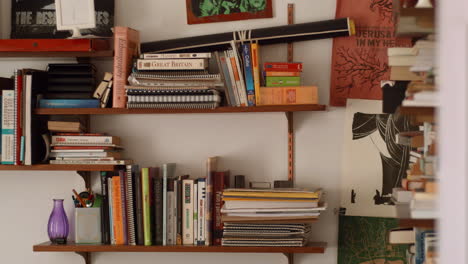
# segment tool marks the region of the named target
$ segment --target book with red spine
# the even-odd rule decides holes
[[[219,171],[215,173],[213,179],[213,192],[214,196],[213,211],[212,215],[213,217],[212,244],[215,246],[221,246],[222,242],[223,232],[223,223],[221,220],[221,209],[223,204],[222,197],[223,190],[228,187],[230,171]]]
[[[138,56],[140,41],[139,31],[126,27],[120,27],[118,26],[114,28],[114,63],[113,72],[114,76],[113,83],[113,101],[112,108],[126,108],[126,99],[125,86],[132,67],[132,57]]]
[[[21,158],[21,152],[24,147],[24,145],[21,149],[21,145],[23,133],[23,124],[22,117],[23,119],[22,111],[23,103],[22,105],[23,89],[23,70],[17,70],[17,74],[15,76],[17,79],[15,90],[15,109],[16,107],[15,115],[16,113],[15,120],[16,121],[15,128],[15,149],[14,154],[15,152],[15,165],[22,165]]]
[[[126,198],[127,191],[126,186],[127,178],[126,172],[123,170],[119,170],[120,185],[120,189],[121,205],[120,203],[121,208],[122,220],[122,225],[123,243],[124,245],[128,245],[128,231],[127,220],[128,222],[127,215],[127,196]]]
[[[282,72],[280,71],[291,72],[302,72],[303,66],[303,64],[301,63],[297,63],[275,62],[265,62],[264,65],[264,71],[268,72],[269,71]]]

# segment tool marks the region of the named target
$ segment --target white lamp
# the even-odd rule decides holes
[[[56,12],[56,20],[57,30],[73,30],[73,35],[69,38],[83,38],[80,32],[80,29],[87,29],[96,27],[95,15],[94,0],[55,0]]]

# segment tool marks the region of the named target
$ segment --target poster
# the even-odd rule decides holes
[[[348,99],[345,117],[344,146],[343,153],[341,206],[346,215],[359,216],[396,217],[396,212],[391,200],[392,188],[401,186],[401,180],[405,178],[409,160],[410,147],[396,144],[395,139],[397,134],[403,131],[414,130],[405,116],[390,114],[382,114],[382,101],[375,100]]]
[[[346,98],[367,99],[382,100],[382,93],[380,87],[380,81],[389,79],[390,73],[388,63],[387,48],[391,47],[400,46],[411,47],[411,40],[407,38],[396,38],[394,33],[395,27],[395,17],[393,13],[393,0],[337,0],[336,18],[351,17],[356,25],[356,36],[337,38],[333,39],[332,63],[330,101],[330,105],[335,106],[346,106]]]
[[[272,0],[186,0],[187,24],[211,23],[213,22],[232,21],[259,18],[269,18],[273,17],[272,10]]]
[[[45,39],[50,38],[66,38],[71,36],[71,31],[57,31],[56,25],[55,8],[55,0],[12,0],[11,29],[11,38],[14,39],[37,38]],[[112,30],[111,30],[114,25],[114,0],[94,0],[95,6],[96,28],[92,29],[84,29],[80,30],[82,35],[108,36],[106,37],[113,36]]]
[[[340,216],[339,221],[338,261],[338,264],[403,264],[407,263],[407,257],[408,245],[393,245],[388,243],[388,234],[389,230],[398,227],[398,220],[391,218],[361,217],[359,216]]]

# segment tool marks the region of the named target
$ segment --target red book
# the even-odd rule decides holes
[[[17,77],[15,91],[16,89],[16,118],[15,116],[16,122],[16,142],[15,149],[16,153],[15,158],[15,165],[19,165],[22,164],[20,159],[21,157],[21,140],[23,133],[22,110],[22,106],[23,106],[22,102],[23,84],[23,71],[21,70],[17,70],[17,74],[15,75],[16,79]]]
[[[213,184],[214,202],[212,216],[213,214],[213,231],[212,233],[213,237],[212,241],[214,246],[220,246],[221,244],[223,233],[223,224],[221,220],[221,209],[223,205],[222,196],[223,190],[228,187],[229,181],[229,171],[224,171],[220,172],[215,172],[213,179]]]
[[[118,26],[114,28],[114,47],[115,53],[114,57],[113,78],[113,86],[112,90],[113,94],[113,108],[126,108],[126,101],[125,86],[132,67],[132,57],[137,56],[140,43],[139,31],[126,27],[120,27]]]
[[[42,52],[88,52],[102,50],[107,50],[110,48],[109,39],[0,39],[0,52],[35,52],[33,51]]]
[[[303,64],[301,63],[296,63],[276,62],[267,62],[265,63],[264,64],[264,71],[269,72],[267,71],[272,71],[279,72],[277,71],[294,72],[302,72],[303,66]]]

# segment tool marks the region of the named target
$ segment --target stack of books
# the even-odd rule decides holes
[[[133,72],[129,76],[129,85],[125,86],[127,98],[127,108],[147,108],[170,109],[195,109],[216,108],[221,102],[221,93],[216,89],[223,86],[219,74],[211,74],[207,71],[209,60],[211,53],[179,53],[177,54],[142,54],[140,58],[136,61]]]
[[[435,64],[435,41],[431,36],[424,40],[418,40],[412,48],[402,48],[400,47],[388,49],[389,63],[391,70],[390,79],[394,81],[407,81],[406,88],[405,99],[402,103],[403,106],[437,106],[437,100],[438,94],[435,85],[435,79],[437,71]]]
[[[320,202],[321,194],[321,190],[313,191],[312,190],[289,188],[279,188],[277,189],[228,189],[223,192],[222,222],[224,223],[222,245],[229,246],[305,246],[308,240],[308,236],[310,229],[310,223],[316,221],[320,215],[320,212],[326,209],[326,205]]]
[[[318,104],[318,91],[316,86],[301,86],[301,74],[303,67],[302,63],[269,62],[268,62],[264,63],[264,81],[265,79],[264,87],[260,87],[260,97],[261,99],[259,104],[264,105],[278,105],[301,104]]]
[[[127,160],[121,159],[121,153],[120,138],[115,136],[109,136],[105,134],[97,133],[56,133],[51,138],[51,150],[49,156],[51,159],[49,164],[69,164],[112,165],[122,165],[131,164],[132,160]]]
[[[104,244],[131,245],[221,245],[222,232],[221,215],[221,195],[224,188],[229,185],[229,171],[216,171],[217,157],[212,157],[207,160],[207,172],[206,177],[192,178],[188,175],[176,175],[176,163],[165,163],[158,167],[141,167],[137,165],[127,165],[125,170],[120,170],[116,172],[101,172],[101,178],[102,192],[104,197],[102,211],[102,235]]]
[[[437,263],[437,248],[438,238],[436,232],[431,228],[398,228],[390,231],[388,236],[389,244],[401,245],[405,244],[409,246],[407,250],[407,264],[417,264],[424,263],[428,264]]]
[[[81,64],[49,64],[47,73],[48,77],[47,86],[39,102],[39,107],[44,108],[100,108],[100,101],[97,99],[93,99],[93,92],[96,88],[95,73],[96,71],[94,65],[86,63]]]

